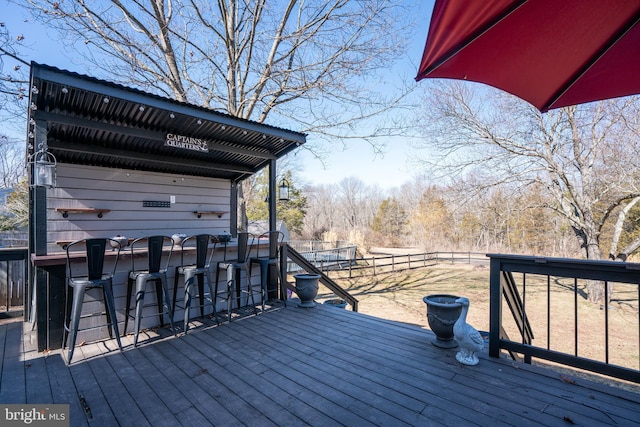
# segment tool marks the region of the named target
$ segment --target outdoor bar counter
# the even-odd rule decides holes
[[[243,181],[264,170],[267,175],[268,230],[276,229],[277,161],[307,142],[305,134],[220,113],[207,108],[173,100],[114,83],[40,64],[31,63],[27,154],[29,158],[29,251],[31,260],[26,298],[32,302],[31,316],[36,322],[39,351],[55,348],[61,345],[64,314],[66,257],[61,244],[91,237],[172,235],[177,232],[189,236],[200,234],[236,234],[239,228],[240,185]],[[131,267],[130,254],[123,250],[113,281],[118,321],[123,326],[128,272]],[[158,319],[153,286],[148,286],[150,296],[145,295],[146,315],[142,327],[153,327]],[[173,286],[175,268],[180,261],[180,250],[176,250],[171,259],[168,275],[169,287]],[[103,303],[99,295],[87,295],[82,307]],[[224,245],[217,244],[215,258],[222,259]],[[236,246],[232,243],[228,245],[228,256],[235,257]],[[254,286],[259,286],[259,272],[255,268]],[[107,337],[107,326],[96,331]],[[86,321],[104,321],[101,315]],[[78,342],[94,337],[78,337]],[[111,256],[107,247],[107,264]]]
[[[37,320],[39,339],[44,346],[41,350],[60,348],[62,344],[63,332],[63,324],[65,316],[66,278],[66,252],[56,252],[45,255],[31,255],[32,265],[47,273],[47,281],[36,292],[40,299],[45,295],[47,310],[39,310]],[[131,268],[131,249],[127,247],[120,251],[117,267],[113,280],[113,290],[120,333],[124,333],[124,322],[126,314],[126,290],[129,272]],[[81,320],[78,342],[109,338],[105,316],[91,316]],[[185,264],[195,264],[195,248],[182,248],[177,244],[172,251],[167,276],[170,296],[172,295],[176,268],[180,265],[183,255]],[[145,307],[143,312],[142,329],[154,327],[159,325],[155,286],[149,282],[145,294]],[[216,279],[215,263],[224,259],[233,259],[237,259],[237,241],[233,238],[226,246],[222,243],[216,243],[211,278]],[[94,289],[87,292],[83,306],[83,313],[92,313],[102,311],[104,303],[100,289]],[[172,320],[181,326],[184,316],[181,303],[184,298],[184,279],[179,277],[177,293],[178,303]],[[220,295],[216,305],[216,311],[227,310],[223,284],[227,281],[225,273],[220,272]],[[106,246],[104,272],[113,271],[113,263],[118,252]],[[83,250],[70,253],[73,268],[85,268],[85,254]],[[268,241],[262,241],[253,246],[253,251],[258,245],[261,256],[268,254]],[[252,286],[259,289],[260,279],[258,268],[253,268],[252,273]],[[134,256],[141,258],[142,263],[146,261],[146,250],[135,249]],[[200,316],[200,310],[191,309],[191,318]],[[133,331],[133,322],[130,318],[128,329],[129,334]],[[205,315],[213,313],[208,305],[205,309]],[[136,268],[145,268],[144,264],[136,263]],[[241,280],[243,287],[246,279],[243,273]],[[241,305],[246,305],[246,299],[241,299]],[[132,297],[131,308],[136,303]],[[199,303],[193,300],[192,307]],[[38,304],[45,303],[41,299]]]

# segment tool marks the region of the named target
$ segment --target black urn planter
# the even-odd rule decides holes
[[[453,326],[458,319],[462,311],[462,304],[455,301],[460,297],[446,294],[436,294],[423,297],[423,301],[427,304],[427,318],[430,328],[437,337],[432,340],[432,344],[441,348],[454,348],[458,346],[457,342],[454,339]]]
[[[296,282],[295,291],[301,301],[298,307],[310,308],[316,306],[315,299],[318,293],[320,275],[312,274],[296,274],[294,277]]]

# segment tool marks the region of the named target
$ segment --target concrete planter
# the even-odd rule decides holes
[[[427,306],[427,317],[430,328],[437,337],[431,343],[439,348],[454,348],[458,346],[457,342],[454,339],[453,326],[458,319],[462,311],[462,304],[455,301],[459,298],[458,296],[443,294],[437,294],[424,297],[423,300]]]
[[[296,274],[294,276],[296,283],[296,293],[301,300],[300,307],[310,308],[316,306],[315,299],[318,293],[320,275],[312,274]]]

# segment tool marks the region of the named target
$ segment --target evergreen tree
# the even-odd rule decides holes
[[[276,207],[276,215],[278,220],[283,220],[286,225],[289,232],[296,234],[301,234],[302,230],[308,202],[300,189],[295,187],[291,172],[287,171],[284,177],[289,184],[289,200],[285,201],[277,200]],[[265,169],[255,176],[251,187],[251,193],[248,198],[247,209],[247,216],[249,221],[264,220],[268,220],[269,216],[268,205],[269,190],[268,185],[268,175]],[[274,197],[279,198],[278,193]]]
[[[405,227],[407,223],[407,216],[405,211],[397,200],[392,197],[384,200],[380,205],[372,223],[372,228],[375,232],[379,233],[390,243],[396,245],[400,243],[400,239],[404,234]]]

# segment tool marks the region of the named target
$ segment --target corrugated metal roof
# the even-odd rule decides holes
[[[279,158],[306,142],[305,134],[234,117],[197,106],[165,98],[128,87],[33,62],[31,68],[30,118],[39,123],[37,127],[45,127],[48,148],[56,157],[58,162],[150,171],[227,179],[235,181],[243,179],[268,165],[271,160]],[[31,140],[29,154],[39,147]]]

